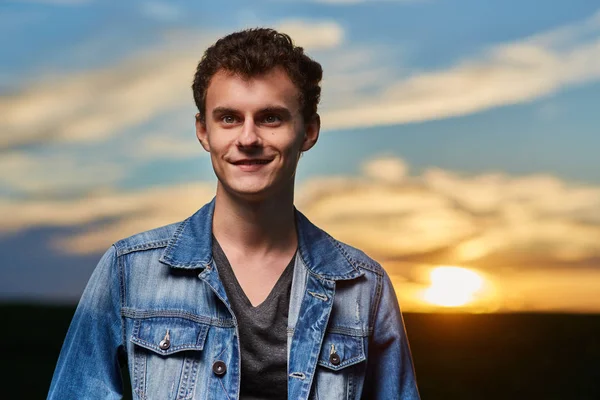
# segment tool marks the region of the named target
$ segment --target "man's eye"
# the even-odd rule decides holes
[[[268,115],[263,118],[264,122],[268,124],[275,124],[281,122],[281,118],[279,116],[275,115]]]
[[[226,115],[222,117],[221,120],[223,122],[226,124],[232,124],[236,122],[236,120],[234,116],[228,115]]]

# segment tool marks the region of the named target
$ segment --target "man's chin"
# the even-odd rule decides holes
[[[233,197],[250,202],[257,202],[262,201],[270,197],[270,195],[273,192],[267,187],[231,187],[223,186],[228,194]]]

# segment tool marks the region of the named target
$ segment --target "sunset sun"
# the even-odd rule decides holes
[[[481,291],[485,280],[476,272],[472,270],[464,268],[452,266],[441,266],[433,269],[430,273],[431,284],[424,292],[424,299],[429,303],[445,307],[457,307],[467,305],[474,300],[474,295]]]

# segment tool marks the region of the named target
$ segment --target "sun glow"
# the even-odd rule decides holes
[[[467,305],[473,301],[476,294],[481,291],[484,284],[484,279],[475,271],[464,268],[452,266],[441,266],[433,269],[430,273],[431,284],[423,293],[424,299],[429,303],[445,307],[457,307]]]

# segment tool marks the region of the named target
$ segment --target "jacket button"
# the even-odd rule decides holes
[[[167,329],[166,333],[163,339],[159,343],[159,348],[162,350],[166,350],[170,348],[170,331],[171,330]]]
[[[341,361],[341,360],[339,356],[337,353],[332,353],[334,354],[331,354],[329,359],[331,364],[335,366],[336,366],[340,365]]]
[[[170,346],[170,340],[166,339],[162,340],[161,340],[159,344],[160,349],[165,350],[167,350]]]
[[[215,375],[220,376],[224,375],[226,373],[227,367],[226,369],[226,365],[223,361],[219,360],[214,363],[212,368]]]

